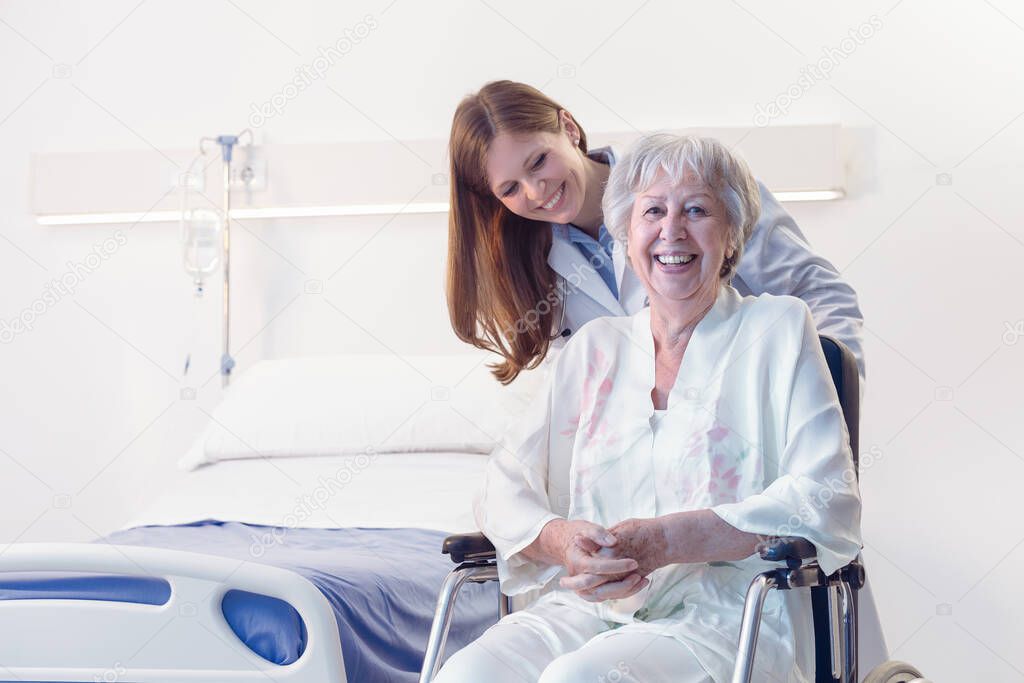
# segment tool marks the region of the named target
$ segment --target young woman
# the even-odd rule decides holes
[[[645,295],[622,250],[605,230],[601,207],[605,182],[616,157],[611,148],[588,149],[586,134],[577,120],[563,107],[533,87],[512,81],[494,81],[462,100],[455,113],[450,137],[451,195],[447,289],[450,318],[458,338],[503,357],[493,372],[502,383],[511,382],[522,370],[533,368],[582,325],[595,317],[633,315],[646,305]],[[862,317],[855,293],[830,262],[812,252],[800,229],[763,184],[759,184],[762,211],[730,282],[742,296],[766,293],[798,296],[808,305],[819,333],[827,334],[846,344],[855,355],[863,380],[864,368],[861,339]]]

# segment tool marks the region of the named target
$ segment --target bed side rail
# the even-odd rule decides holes
[[[166,604],[156,605],[90,600],[40,599],[0,601],[0,681],[14,680],[55,681],[122,681],[136,683],[193,683],[204,681],[307,683],[346,680],[337,623],[328,601],[312,583],[294,572],[271,566],[197,553],[137,546],[78,543],[24,543],[0,546],[0,572],[60,572],[116,574],[162,578],[170,584],[171,594]],[[239,640],[224,619],[220,604],[224,594],[232,589],[264,594],[290,603],[302,617],[307,631],[306,650],[294,663],[282,666],[264,660]]]

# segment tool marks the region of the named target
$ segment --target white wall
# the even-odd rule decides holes
[[[264,2],[134,1],[90,4],[21,1],[0,3],[0,207],[0,321],[15,318],[76,262],[114,232],[113,226],[44,228],[34,224],[28,199],[32,153],[192,147],[197,138],[244,128],[252,105],[266,101],[318,53],[370,15],[376,27],[319,81],[256,131],[262,142],[288,143],[443,137],[459,97],[488,80],[503,76],[536,84],[564,103],[591,130],[674,128],[696,125],[750,125],[762,106],[794,86],[800,95],[774,123],[839,122],[850,130],[850,199],[790,207],[816,249],[834,262],[859,292],[865,316],[868,381],[861,445],[875,460],[864,472],[866,558],[892,650],[939,680],[1024,681],[1020,618],[1024,595],[1015,580],[1024,565],[1024,518],[1012,503],[1024,479],[1021,397],[1024,345],[1004,342],[1005,325],[1024,320],[1020,280],[1024,241],[1019,159],[1024,152],[1024,8],[1007,0],[980,2],[757,3],[623,2],[598,11],[591,2]],[[203,383],[180,375],[192,314],[187,280],[180,269],[176,226],[164,224],[125,229],[128,243],[37,319],[33,330],[0,347],[0,539],[13,540],[88,540],[113,529],[177,474],[172,464],[201,429],[220,392],[218,379],[202,385],[197,402],[178,399],[182,388]],[[441,285],[445,220],[436,216],[254,222],[235,232],[236,332],[240,369],[261,357],[392,349],[399,353],[461,350],[448,330]],[[205,332],[197,377],[211,377],[218,354],[216,300],[212,296],[201,313]],[[798,85],[803,67],[850,45],[828,78]],[[875,21],[873,35],[861,44],[842,42],[850,30]],[[324,294],[303,294],[304,281],[325,280]],[[409,155],[427,182],[439,170]],[[353,174],[375,172],[387,184],[387,169],[352,169]]]

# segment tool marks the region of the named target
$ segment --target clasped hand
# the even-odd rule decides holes
[[[666,543],[664,531],[656,519],[627,519],[606,530],[599,525],[581,520],[570,521],[563,553],[563,563],[569,575],[560,579],[560,586],[573,590],[583,599],[593,602],[629,597],[649,584],[648,574],[666,563]]]

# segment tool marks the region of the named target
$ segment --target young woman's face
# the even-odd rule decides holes
[[[730,227],[724,206],[714,191],[693,175],[688,174],[681,182],[673,182],[662,169],[651,187],[637,195],[630,220],[628,240],[628,253],[634,270],[646,288],[652,301],[658,297],[672,301],[699,300],[717,293],[724,258],[731,256],[734,251],[730,242]]]
[[[586,181],[584,159],[578,147],[579,131],[571,122],[558,134],[542,132],[525,135],[498,134],[491,143],[486,160],[486,170],[491,191],[513,213],[529,219],[557,223],[572,223],[583,207],[586,190]]]

